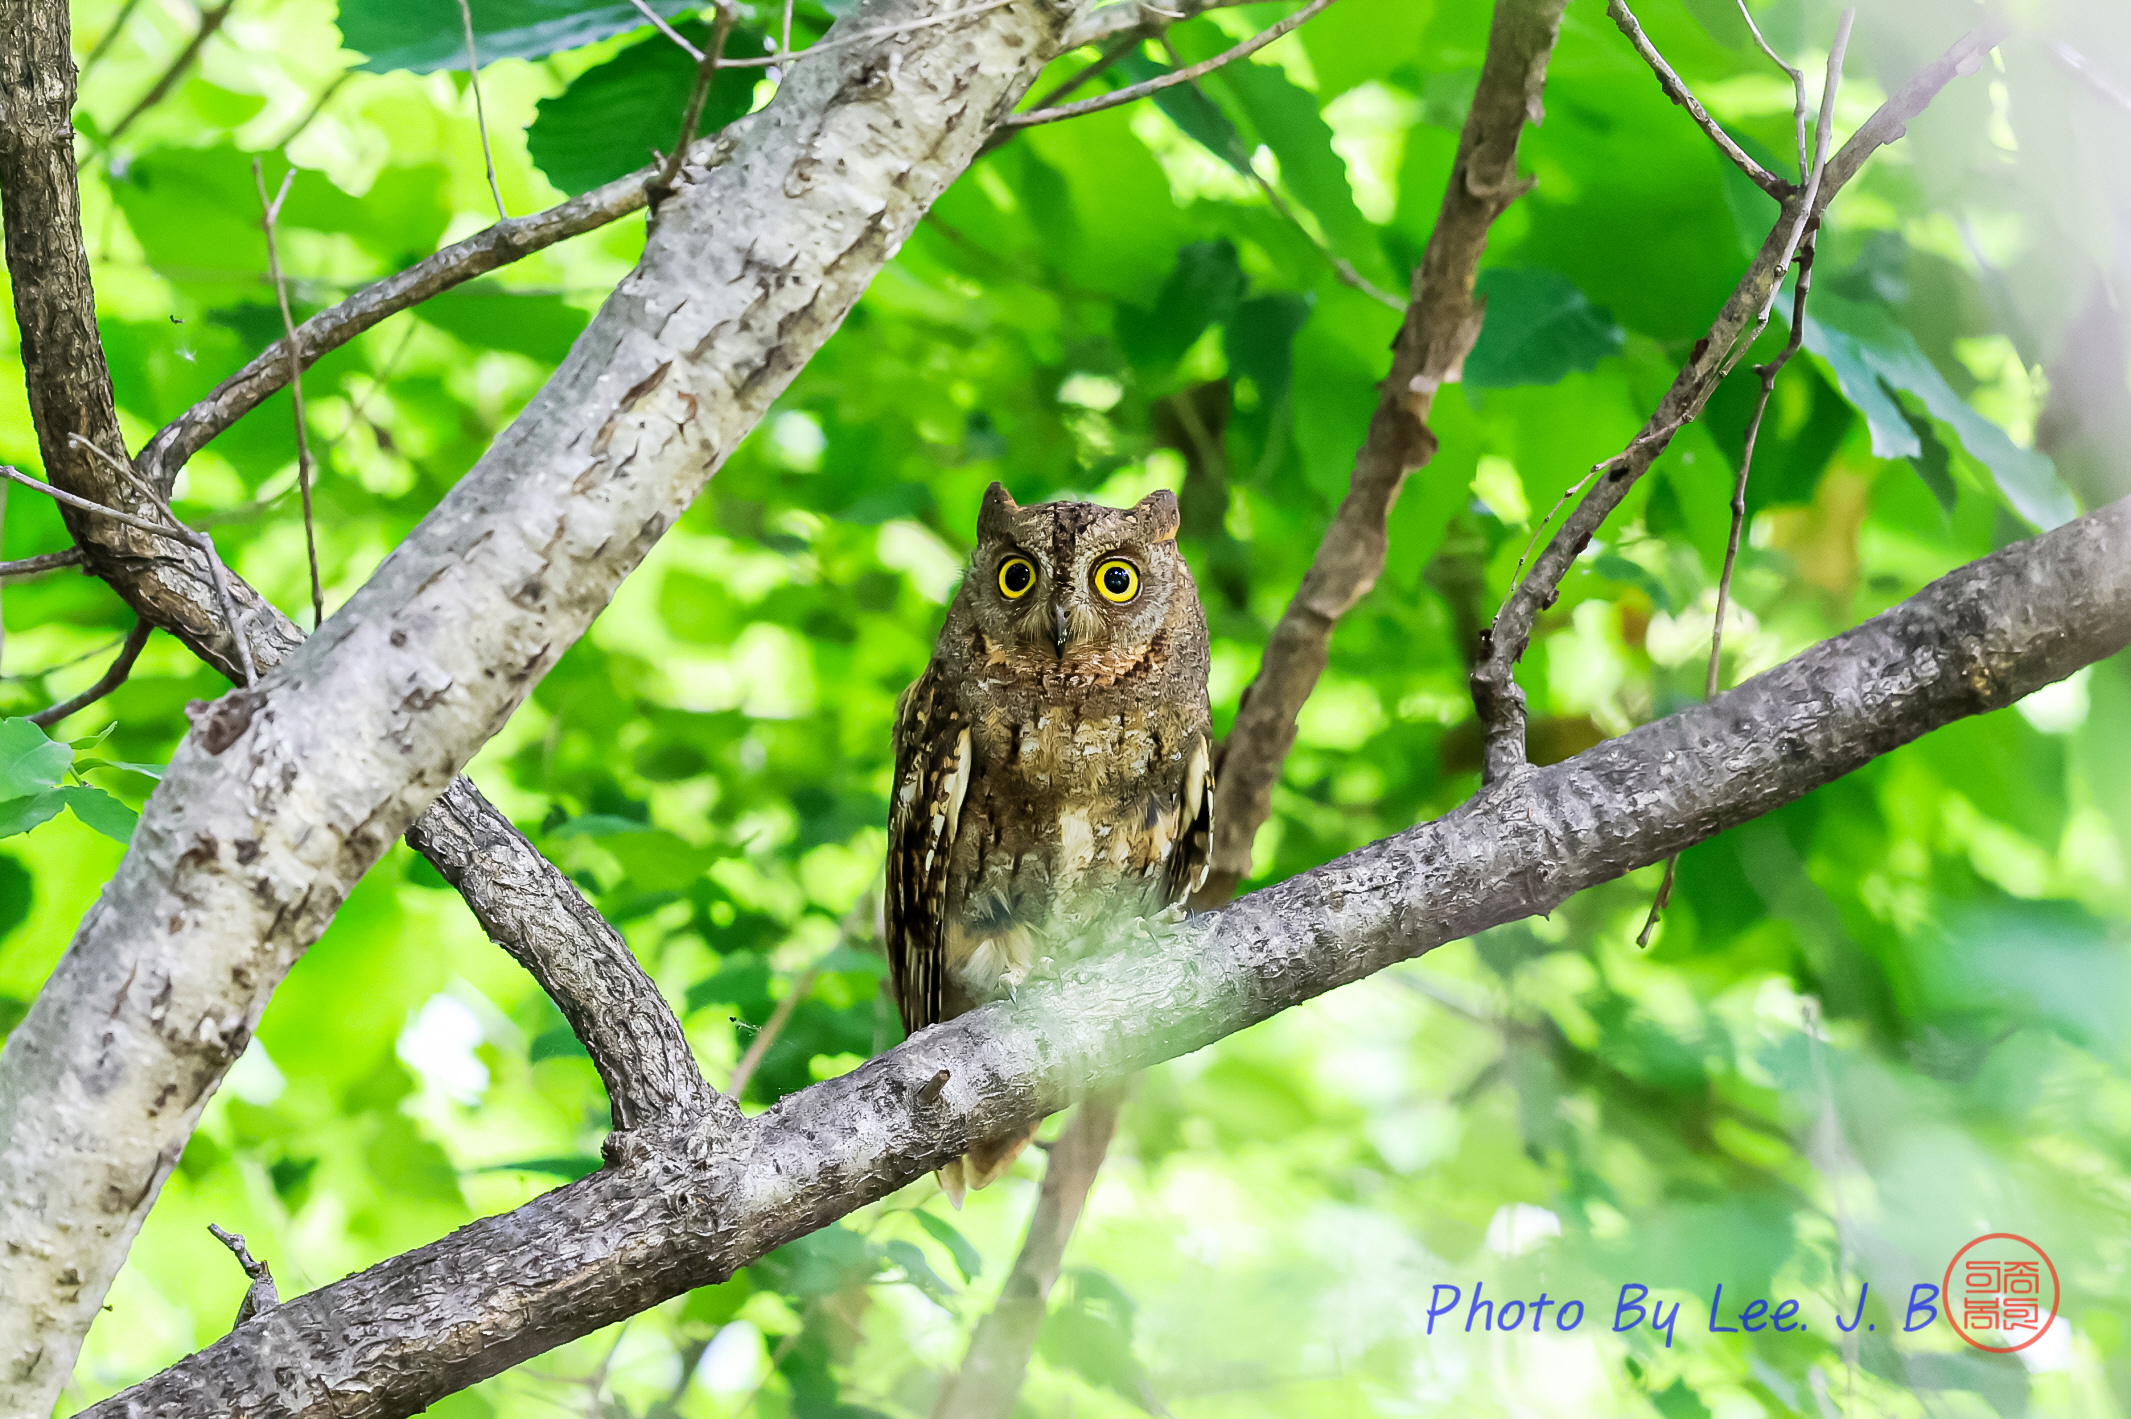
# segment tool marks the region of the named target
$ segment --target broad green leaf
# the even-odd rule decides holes
[[[965,1283],[972,1282],[982,1273],[983,1265],[981,1253],[950,1223],[921,1209],[912,1214],[920,1226],[936,1241],[947,1249]]]
[[[88,826],[121,843],[128,843],[138,819],[137,812],[102,789],[90,786],[73,785],[56,790],[67,806]]]
[[[1464,382],[1480,389],[1553,384],[1572,371],[1590,371],[1605,357],[1620,353],[1625,335],[1608,311],[1594,306],[1572,283],[1549,271],[1498,268],[1483,273],[1475,288],[1486,304],[1482,331],[1464,365]]]
[[[0,718],[0,801],[19,798],[36,793],[59,783],[72,761],[72,750],[67,744],[51,740],[44,730],[26,718]]]
[[[77,772],[86,772],[93,769],[102,769],[134,773],[159,781],[167,769],[167,765],[130,763],[107,760],[91,756],[76,758],[74,765]]]
[[[0,802],[0,839],[28,832],[53,818],[67,806],[65,790],[55,788]]]
[[[478,56],[483,66],[503,58],[534,59],[646,26],[644,15],[631,4],[604,3],[600,0],[470,0]],[[466,68],[465,26],[455,3],[408,4],[401,0],[340,0],[339,23],[344,45],[368,56],[360,67],[373,73],[405,68],[420,72]],[[693,8],[684,0],[653,0],[654,8],[668,20]]]
[[[528,151],[536,164],[556,187],[575,195],[633,171],[672,151],[697,77],[696,62],[663,35],[651,34],[606,62],[579,74],[562,94],[542,101],[527,134]],[[751,108],[756,70],[728,69],[717,73],[697,127],[698,136],[714,132]],[[761,31],[737,25],[727,39],[728,51],[736,55],[762,53]],[[709,43],[707,26],[690,21],[675,27],[701,49]]]
[[[489,1165],[478,1170],[485,1173],[504,1172],[522,1172],[543,1174],[574,1181],[599,1171],[603,1163],[597,1156],[573,1155],[527,1159],[520,1161]]]
[[[1222,241],[1191,244],[1178,253],[1176,266],[1158,294],[1154,307],[1145,313],[1121,306],[1118,315],[1119,339],[1136,363],[1149,370],[1162,370],[1182,357],[1210,325],[1225,321],[1235,312],[1247,286],[1233,243]]]
[[[1345,161],[1332,146],[1333,132],[1319,113],[1317,98],[1273,66],[1246,61],[1231,64],[1216,72],[1219,82],[1235,95],[1260,141],[1270,148],[1278,161],[1281,184],[1315,217],[1323,234],[1336,253],[1369,274],[1383,275],[1385,267],[1373,228],[1356,205]]]
[[[952,1309],[955,1289],[936,1273],[919,1248],[912,1243],[901,1239],[892,1239],[880,1245],[880,1253],[888,1261],[901,1268],[910,1284],[945,1309]]]
[[[1195,83],[1173,84],[1154,93],[1154,102],[1180,129],[1225,163],[1240,172],[1248,173],[1249,148],[1233,123]],[[1121,85],[1142,83],[1172,72],[1169,66],[1159,63],[1138,50],[1121,59],[1113,68]]]
[[[1806,314],[1805,347],[1828,362],[1844,392],[1868,420],[1875,456],[1918,458],[1923,445],[1888,389],[1898,390],[1916,397],[1934,418],[1952,428],[1970,455],[1989,469],[2005,502],[2025,519],[2042,529],[2054,528],[2077,514],[2077,507],[2045,454],[2015,445],[2004,430],[1963,402],[1913,339],[1882,307],[1830,294],[1813,298]]]

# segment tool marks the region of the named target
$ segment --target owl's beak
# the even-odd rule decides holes
[[[1054,646],[1061,657],[1071,638],[1070,618],[1067,609],[1060,604],[1052,608]]]

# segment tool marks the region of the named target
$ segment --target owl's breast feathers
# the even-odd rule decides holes
[[[1134,915],[1152,916],[1179,905],[1204,881],[1210,853],[1213,788],[1203,663],[1172,663],[1160,635],[1149,645],[1060,658],[991,648],[975,633],[957,656],[940,655],[898,704],[885,917],[894,988],[911,1032],[1004,994],[1026,977],[1037,956],[1062,949],[1081,933],[1102,937]]]

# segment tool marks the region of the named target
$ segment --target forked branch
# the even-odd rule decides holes
[[[1655,73],[1662,89],[1673,103],[1686,109],[1695,122],[1727,158],[1763,191],[1780,202],[1789,194],[1791,184],[1770,172],[1743,150],[1705,109],[1651,41],[1624,0],[1609,0],[1608,14]]]

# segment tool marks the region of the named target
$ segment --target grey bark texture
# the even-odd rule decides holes
[[[1442,943],[1533,914],[1778,807],[1947,722],[2003,706],[2131,643],[2131,499],[1953,572],[1895,608],[1719,696],[1560,763],[1519,773],[1451,813],[1177,927],[1165,951],[1111,954],[916,1036],[889,1054],[741,1121],[706,1120],[687,1140],[647,1147],[629,1161],[277,1307],[199,1354],[86,1412],[93,1415],[402,1416],[552,1346],[710,1281],[915,1179],[985,1137]]]
[[[851,46],[795,65],[772,106],[734,126],[733,156],[717,168],[692,170],[661,207],[641,264],[609,300],[540,396],[350,602],[261,685],[203,707],[137,828],[132,848],[0,1059],[0,1413],[48,1410],[133,1236],[218,1080],[248,1040],[270,993],[355,883],[513,711],[821,342],[1058,46],[1074,7],[1034,2]],[[932,7],[882,2],[845,22],[871,29]],[[741,1125],[731,1106],[710,1111],[692,1136],[700,1144]],[[60,23],[54,62],[72,81]]]

